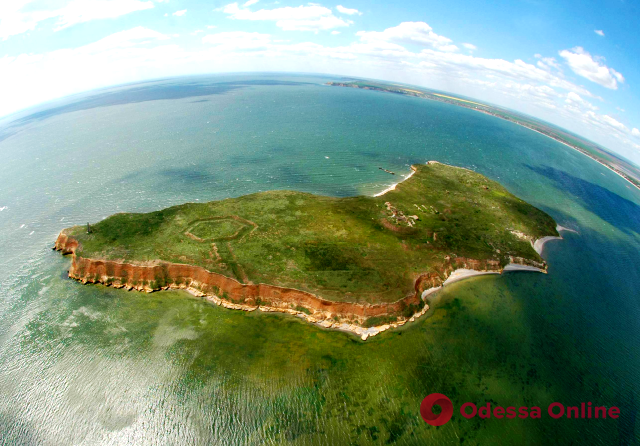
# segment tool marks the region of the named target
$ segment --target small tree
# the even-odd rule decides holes
[[[92,233],[92,231],[91,227],[89,223],[87,223],[87,233],[90,234]]]

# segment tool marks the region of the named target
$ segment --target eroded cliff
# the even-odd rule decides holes
[[[278,311],[295,315],[326,328],[332,328],[354,332],[364,339],[387,329],[397,327],[424,314],[429,308],[422,296],[424,291],[438,289],[457,268],[468,269],[483,273],[500,273],[504,270],[496,260],[478,260],[458,257],[436,272],[421,274],[415,280],[413,292],[396,302],[375,304],[331,301],[302,290],[265,284],[243,284],[234,279],[205,269],[199,266],[158,261],[142,263],[128,263],[109,260],[87,258],[80,255],[82,248],[78,240],[62,231],[56,241],[54,249],[73,256],[68,276],[83,283],[97,283],[118,288],[147,292],[171,289],[183,289],[227,308],[248,311],[259,309],[266,312]],[[538,268],[542,272],[546,272],[546,265],[521,258],[513,258],[513,263]],[[386,322],[380,325],[365,327],[375,320]]]

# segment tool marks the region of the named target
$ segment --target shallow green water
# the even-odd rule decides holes
[[[580,154],[537,133],[479,113],[439,103],[381,93],[323,86],[324,78],[235,76],[185,79],[104,92],[99,98],[86,96],[15,123],[0,122],[0,213],[0,444],[422,444],[540,444],[638,444],[638,386],[640,379],[640,303],[636,285],[640,280],[640,193],[614,174]],[[255,312],[247,314],[215,307],[184,293],[165,292],[148,295],[79,284],[63,278],[70,261],[49,250],[60,228],[96,220],[118,211],[148,211],[187,201],[205,201],[270,189],[286,188],[339,196],[378,192],[397,180],[377,167],[407,174],[410,164],[432,159],[473,169],[503,183],[511,192],[550,213],[560,224],[578,231],[546,245],[544,255],[550,266],[549,274],[518,273],[462,281],[433,296],[428,316],[398,331],[385,333],[364,343],[347,334],[322,330],[290,317]],[[466,420],[455,411],[452,421],[439,428],[429,427],[419,416],[420,401],[432,391],[447,394],[457,407],[466,402],[547,407],[553,400],[572,406],[584,401],[622,408],[617,420],[521,419]]]

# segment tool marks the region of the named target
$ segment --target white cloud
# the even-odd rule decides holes
[[[317,32],[321,30],[327,30],[339,27],[349,26],[352,22],[346,22],[341,19],[334,16],[330,16],[326,17],[320,17],[319,19],[309,20],[280,20],[275,24],[285,31],[310,31]]]
[[[585,115],[589,121],[593,122],[592,123],[609,130],[613,129],[622,132],[628,132],[628,128],[623,124],[612,117],[608,115],[598,115],[592,111],[588,111]]]
[[[259,2],[259,0],[247,0],[243,5],[244,7],[248,7]]]
[[[594,32],[600,36],[604,37],[605,35],[606,34],[602,31],[604,30],[594,30]]]
[[[99,52],[148,44],[156,41],[167,40],[171,37],[159,32],[140,26],[129,30],[115,33],[95,42],[77,49],[76,51],[80,53],[91,54]]]
[[[618,89],[618,82],[623,83],[625,78],[619,73],[596,60],[587,52],[581,47],[577,47],[570,50],[563,50],[559,52],[560,56],[564,58],[572,70],[577,74],[608,89]]]
[[[427,67],[431,65],[437,67],[437,70],[451,76],[462,74],[468,77],[488,76],[492,75],[499,76],[518,82],[530,82],[543,83],[553,87],[575,92],[590,97],[595,97],[589,91],[542,69],[518,59],[512,62],[501,59],[495,59],[481,58],[463,54],[437,51],[426,49],[419,54],[423,61],[422,66]]]
[[[340,13],[348,15],[353,15],[357,14],[358,15],[362,15],[362,12],[358,11],[357,9],[353,9],[347,8],[341,5],[339,5],[335,7]]]
[[[488,84],[494,92],[498,92],[504,95],[511,97],[520,102],[524,101],[547,110],[554,110],[558,108],[556,100],[560,95],[552,88],[546,85],[536,85],[527,83],[523,83],[511,81],[494,82]]]
[[[185,15],[187,11],[185,8],[184,10],[180,10],[173,13],[173,14],[171,15],[180,17]]]
[[[554,68],[559,71],[563,70],[562,69],[560,65],[556,60],[555,58],[549,57],[542,57],[541,55],[537,54],[535,56],[540,59],[537,63],[536,65],[541,68],[547,71],[553,71],[550,69]]]
[[[114,18],[137,11],[153,8],[154,6],[151,1],[129,0],[73,0],[64,8],[59,11],[60,12],[56,30],[63,29],[76,24],[98,19]]]
[[[573,124],[580,123],[583,127],[583,132],[591,134],[591,138],[595,137],[595,133],[599,134],[600,138],[607,139],[609,144],[615,140],[615,145],[619,147],[621,143],[623,146],[639,148],[636,144],[632,142],[631,137],[640,136],[640,132],[636,128],[630,129],[624,124],[617,119],[607,114],[600,114],[595,112],[599,109],[578,96],[578,95],[571,92],[566,97],[564,108],[560,110],[561,114],[570,119]]]
[[[196,30],[189,34],[193,35],[196,35],[200,33],[205,32],[203,30],[199,29],[197,30]]]
[[[0,2],[0,39],[5,40],[11,36],[34,30],[40,22],[50,19],[57,18],[54,29],[58,31],[77,24],[99,19],[105,19],[116,18],[134,12],[153,8],[154,4],[150,1],[132,0],[71,0],[63,6],[55,9],[49,8],[38,8],[33,5],[31,0],[9,0]]]
[[[39,22],[55,16],[52,11],[38,11],[24,12],[23,9],[31,0],[11,0],[0,2],[0,39],[5,40],[11,36],[34,30]]]
[[[472,51],[477,50],[477,46],[470,43],[462,43],[462,46],[467,49]]]
[[[168,58],[172,63],[179,62],[182,51],[175,45],[165,44],[171,38],[156,31],[142,27],[137,27],[132,29],[119,32],[87,45],[72,49],[62,49],[35,55],[22,55],[15,57],[0,57],[0,72],[4,81],[0,86],[0,116],[18,109],[70,94],[138,79],[157,77],[158,70]],[[27,88],[15,88],[16,85],[30,86]]]
[[[579,109],[588,109],[594,111],[598,110],[598,107],[585,100],[576,93],[574,92],[568,92],[565,102],[569,107],[575,107]]]
[[[237,3],[231,3],[222,8],[223,12],[229,15],[229,18],[237,20],[270,21],[275,21],[277,26],[286,31],[310,31],[317,32],[321,30],[327,30],[340,27],[346,27],[353,23],[350,21],[346,21],[333,15],[331,10],[320,5],[314,4],[310,4],[306,6],[290,7],[286,7],[271,9],[262,9],[254,11],[244,7],[239,7]]]
[[[250,32],[237,31],[233,32],[223,32],[202,37],[202,42],[216,46],[220,51],[249,50],[264,50],[268,49],[272,42],[271,36],[268,34],[263,34],[255,32]]]
[[[337,35],[340,34],[340,31],[335,30],[331,31],[332,36],[333,35]]]
[[[436,34],[428,24],[424,22],[403,22],[396,27],[388,28],[382,32],[368,31],[359,31],[357,34],[363,42],[372,42],[376,41],[389,42],[399,44],[411,44],[434,48],[440,51],[457,51],[458,47],[452,44],[452,40],[446,37]]]

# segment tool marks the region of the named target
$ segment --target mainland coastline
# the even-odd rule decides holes
[[[550,128],[539,123],[528,122],[516,116],[511,113],[493,106],[488,105],[459,98],[426,91],[420,91],[406,88],[400,85],[389,85],[380,83],[352,81],[353,82],[328,82],[327,85],[332,86],[354,88],[394,93],[442,102],[466,108],[495,117],[511,122],[536,132],[579,152],[595,161],[616,174],[640,190],[640,179],[632,176],[624,172],[614,163],[607,161],[577,144],[570,141]]]

